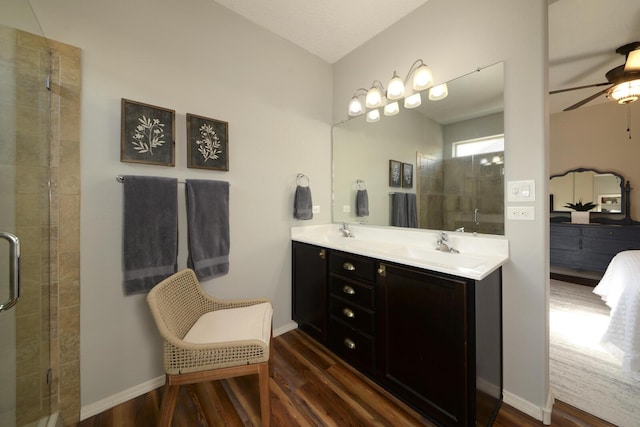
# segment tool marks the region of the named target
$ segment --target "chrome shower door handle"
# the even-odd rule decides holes
[[[9,299],[0,305],[0,312],[6,311],[16,305],[20,297],[20,243],[18,237],[13,234],[6,232],[0,232],[0,238],[7,240],[9,243]]]

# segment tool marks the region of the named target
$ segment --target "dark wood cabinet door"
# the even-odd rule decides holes
[[[381,348],[384,354],[381,359],[384,383],[404,400],[428,416],[446,425],[467,425],[469,421],[467,406],[469,402],[469,357],[473,352],[474,342],[469,342],[467,327],[467,293],[474,289],[466,281],[389,264],[381,263],[379,272],[382,294],[381,307],[384,336]]]
[[[297,322],[300,328],[321,342],[325,342],[327,326],[327,257],[326,249],[312,245],[297,242],[293,242],[292,251],[293,280],[292,299],[292,319]]]

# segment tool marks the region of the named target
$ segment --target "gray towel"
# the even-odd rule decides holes
[[[407,227],[407,200],[406,193],[398,192],[392,194],[391,213],[391,226]]]
[[[177,271],[178,234],[177,219],[177,180],[171,178],[132,176],[124,176],[124,212],[123,245],[124,290],[126,295],[148,292],[154,285]]]
[[[312,207],[312,200],[310,188],[308,186],[304,187],[299,185],[296,188],[294,200],[294,218],[301,220],[308,220],[313,218]]]
[[[362,189],[357,191],[356,196],[356,214],[358,217],[367,216],[369,215],[369,208],[368,193],[366,189]]]
[[[199,280],[204,280],[226,274],[229,270],[230,233],[229,226],[229,183],[224,181],[202,180],[186,180],[186,197],[188,236],[188,251],[187,266],[194,270]]]
[[[417,211],[416,194],[412,193],[407,193],[407,227],[414,228],[418,227],[417,215]]]

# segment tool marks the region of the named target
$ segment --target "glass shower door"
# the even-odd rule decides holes
[[[50,335],[49,330],[50,232],[49,209],[50,143],[49,139],[50,99],[46,84],[50,66],[50,55],[45,38],[8,26],[0,25],[0,301],[2,307],[0,314],[0,426],[34,425],[50,413],[49,349]],[[7,7],[8,15],[16,9],[13,4]],[[23,0],[20,4],[30,10],[29,3]],[[14,306],[12,301],[19,296],[19,301]],[[22,285],[18,292],[18,279]]]

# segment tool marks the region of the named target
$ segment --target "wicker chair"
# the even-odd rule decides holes
[[[158,284],[148,293],[147,300],[157,327],[163,339],[164,365],[166,376],[165,390],[162,397],[160,426],[171,425],[180,385],[190,384],[254,374],[258,374],[262,425],[270,426],[270,414],[269,381],[270,377],[269,360],[272,329],[272,306],[268,299],[237,300],[219,300],[207,295],[201,287],[193,270],[185,269],[169,277]]]

